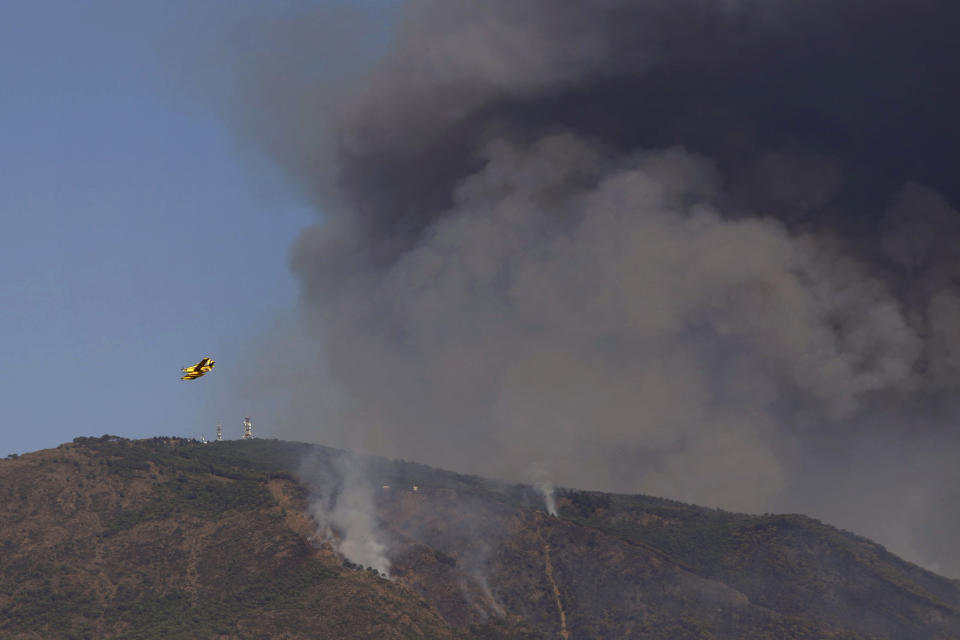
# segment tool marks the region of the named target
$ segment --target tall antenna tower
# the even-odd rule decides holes
[[[223,440],[222,431],[222,425],[218,423],[216,426],[216,439],[217,441],[221,441]]]
[[[245,440],[254,438],[252,431],[253,427],[249,417],[245,417],[243,423],[244,429],[244,433],[242,437]]]

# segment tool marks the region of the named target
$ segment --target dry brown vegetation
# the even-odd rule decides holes
[[[647,497],[560,491],[560,518],[545,515],[540,496],[528,487],[500,484],[400,461],[367,459],[368,474],[393,488],[375,491],[374,507],[380,531],[389,544],[391,580],[345,561],[321,540],[306,507],[311,496],[295,476],[305,455],[321,466],[343,453],[321,447],[273,441],[227,442],[204,445],[187,440],[157,439],[134,442],[108,437],[79,439],[59,448],[0,461],[0,638],[218,638],[437,638],[494,639],[579,638],[897,639],[960,638],[960,585],[897,559],[877,545],[801,516],[744,516]]]

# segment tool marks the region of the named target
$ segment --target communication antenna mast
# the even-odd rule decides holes
[[[221,441],[223,440],[222,431],[222,425],[218,423],[216,426],[216,439],[217,441]]]
[[[205,435],[201,434],[201,436],[200,440],[202,444],[207,444],[207,441]]]
[[[251,422],[249,417],[245,417],[243,423],[244,429],[244,433],[242,437],[245,440],[254,438],[252,431],[253,426]]]

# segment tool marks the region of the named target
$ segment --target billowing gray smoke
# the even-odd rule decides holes
[[[283,55],[305,63],[270,72],[247,99],[242,122],[296,179],[324,216],[294,247],[293,266],[302,284],[307,329],[321,344],[323,370],[300,376],[286,419],[286,435],[379,452],[461,470],[522,479],[527,468],[542,466],[558,485],[659,495],[744,511],[802,511],[877,539],[908,558],[960,577],[960,464],[957,391],[960,386],[960,184],[957,158],[960,93],[952,67],[960,57],[960,5],[950,0],[487,0],[421,0],[410,3],[386,55],[369,73],[323,85],[316,80],[325,62],[305,37]]]

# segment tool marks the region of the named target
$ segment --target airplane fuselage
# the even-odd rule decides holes
[[[181,380],[192,380],[202,376],[212,370],[216,362],[209,358],[203,358],[201,361],[194,365],[182,368],[181,370],[185,375],[181,377]]]

